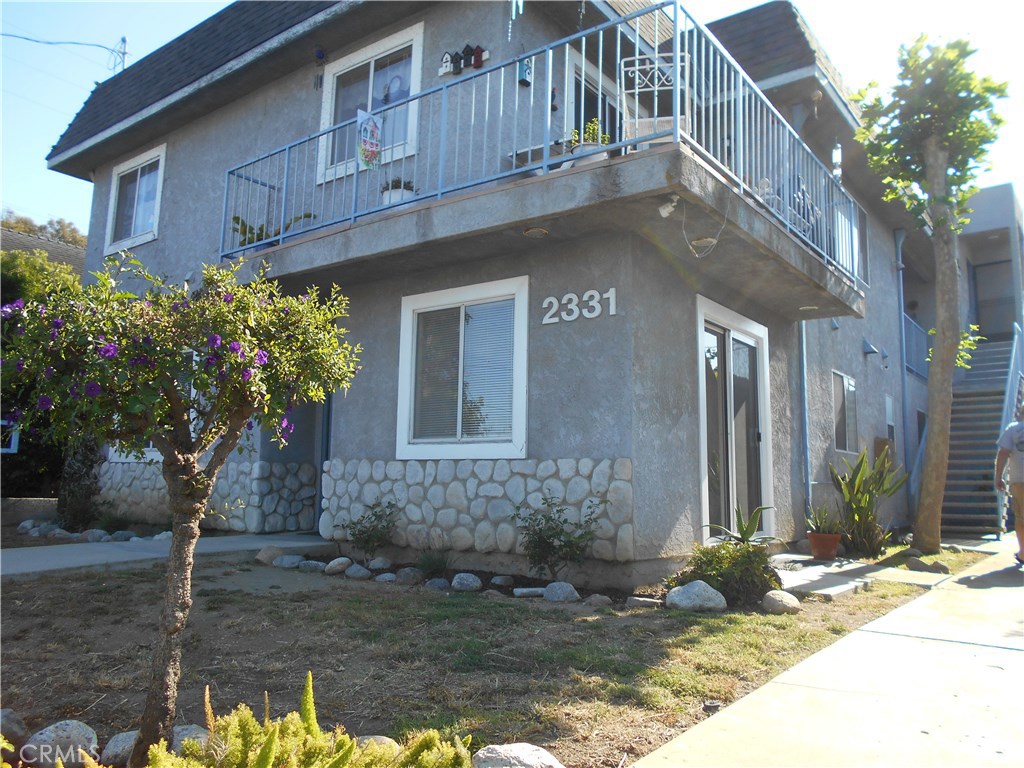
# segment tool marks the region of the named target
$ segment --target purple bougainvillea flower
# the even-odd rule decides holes
[[[241,348],[241,343],[237,341],[233,341],[229,343],[228,348],[231,352],[236,353],[240,352]]]
[[[7,319],[11,317],[14,312],[14,308],[11,304],[7,304],[0,307],[0,315],[3,319]]]
[[[219,359],[219,355],[211,355],[206,358],[205,363],[205,367],[209,368],[214,366],[218,363]]]
[[[97,397],[103,392],[101,385],[95,381],[88,381],[85,386],[85,395],[88,397]]]
[[[38,307],[38,315],[41,317],[45,316],[47,310],[46,305],[42,304]]]
[[[53,407],[53,402],[51,398],[45,395],[40,395],[37,401],[37,408],[42,411],[51,410]]]
[[[242,376],[243,381],[247,382],[251,380],[253,373],[251,369],[247,368],[242,371],[241,378]]]
[[[289,421],[287,417],[284,417],[281,421],[280,427],[280,431],[282,435],[291,435],[294,431],[294,425]]]
[[[18,408],[12,408],[8,416],[8,420],[14,423],[20,422],[23,416],[23,411]]]
[[[98,352],[99,355],[107,359],[112,359],[118,356],[118,348],[116,344],[111,341],[100,348]]]
[[[254,429],[254,425],[253,421],[249,420],[246,424],[245,428],[247,431],[251,431]]]
[[[212,334],[208,336],[207,343],[210,348],[216,348],[221,346],[222,340],[221,336],[217,334]]]
[[[25,367],[25,363],[23,359],[18,359],[15,365],[16,372],[23,372]]]
[[[269,360],[269,355],[266,351],[258,348],[255,354],[255,358],[256,364],[261,366],[266,365]]]
[[[58,329],[62,328],[65,322],[62,318],[55,318],[51,324],[53,329]]]
[[[43,375],[46,380],[51,379],[55,371],[53,367],[48,366],[44,371]]]
[[[224,303],[229,303],[233,302],[235,296],[231,293],[226,293],[223,298]]]

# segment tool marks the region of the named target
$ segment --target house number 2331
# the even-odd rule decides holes
[[[592,319],[599,317],[606,311],[608,315],[616,315],[616,289],[612,287],[602,294],[597,290],[587,290],[581,295],[572,292],[564,294],[560,299],[555,296],[549,296],[542,301],[542,308],[546,310],[541,324],[553,324],[562,321],[571,322],[579,318]]]

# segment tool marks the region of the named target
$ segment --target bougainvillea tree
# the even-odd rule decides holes
[[[358,348],[348,343],[338,319],[347,316],[348,302],[336,286],[323,298],[314,288],[299,296],[286,295],[261,269],[248,283],[239,281],[239,267],[204,266],[202,283],[197,289],[169,283],[149,273],[133,256],[111,257],[89,286],[54,286],[45,302],[20,300],[3,307],[3,387],[29,406],[15,416],[27,424],[45,419],[58,436],[86,432],[138,455],[148,443],[161,453],[173,533],[158,645],[153,657],[152,678],[131,765],[144,765],[149,744],[169,735],[175,712],[182,635],[191,603],[191,575],[195,546],[218,472],[247,431],[267,430],[282,444],[292,435],[291,411],[298,404],[323,401],[327,393],[348,387],[356,371]]]

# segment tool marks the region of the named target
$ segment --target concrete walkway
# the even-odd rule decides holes
[[[140,561],[166,559],[170,548],[170,539],[127,542],[71,543],[58,545],[4,549],[0,550],[0,577],[27,577],[47,572],[83,568],[112,568],[138,565]],[[197,556],[224,554],[239,555],[249,553],[254,555],[265,546],[276,546],[291,554],[311,553],[334,547],[314,532],[285,534],[200,536],[196,549]]]
[[[856,630],[631,765],[637,768],[677,768],[681,766],[820,768],[879,766],[977,767],[1019,765],[1024,751],[1021,698],[1024,693],[1024,574],[1013,559],[1017,544],[1012,534],[985,545],[998,553],[956,575],[942,579],[921,597]]]

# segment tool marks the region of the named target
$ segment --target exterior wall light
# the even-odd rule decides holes
[[[522,234],[526,237],[532,239],[543,239],[549,235],[549,231],[541,227],[530,227],[525,229]]]

